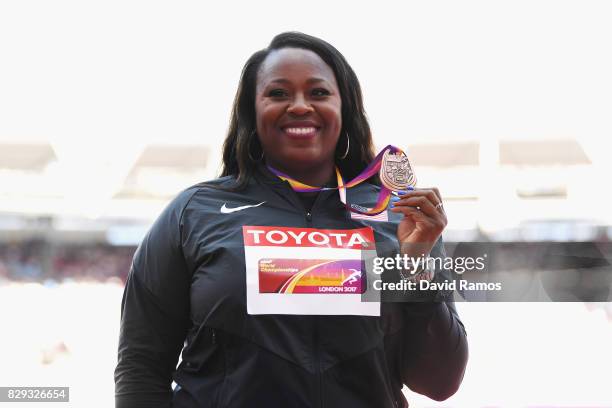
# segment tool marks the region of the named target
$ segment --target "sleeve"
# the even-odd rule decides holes
[[[432,399],[439,401],[447,399],[457,391],[463,379],[468,358],[468,347],[466,331],[458,315],[454,302],[452,291],[438,290],[431,293],[428,300],[415,302],[407,302],[403,304],[403,316],[404,322],[402,331],[401,358],[400,374],[403,383],[413,391],[427,396]],[[452,271],[437,268],[435,272],[434,281],[439,282],[452,279]],[[431,253],[432,257],[446,257],[441,238],[436,244]]]
[[[118,361],[114,372],[115,386],[115,408],[167,408],[171,406],[172,392],[171,388],[172,374],[176,367],[177,361],[184,342],[189,322],[189,300],[190,280],[181,245],[181,222],[182,212],[192,194],[182,193],[166,208],[152,226],[135,253],[122,298],[120,328],[118,348]]]

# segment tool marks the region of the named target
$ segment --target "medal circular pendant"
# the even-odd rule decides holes
[[[416,187],[416,177],[411,167],[407,156],[403,152],[391,153],[388,148],[383,155],[382,161],[379,173],[380,178],[383,185],[393,191],[399,191],[406,190],[409,186]]]

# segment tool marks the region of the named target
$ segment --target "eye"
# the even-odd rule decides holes
[[[323,88],[317,88],[312,90],[312,95],[315,96],[329,96],[331,93],[327,90]]]
[[[285,90],[281,89],[273,89],[268,92],[268,96],[271,97],[282,97],[287,96],[287,92]]]

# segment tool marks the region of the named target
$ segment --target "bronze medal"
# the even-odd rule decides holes
[[[382,184],[393,191],[401,191],[406,190],[409,186],[416,187],[416,177],[411,167],[407,156],[403,152],[391,153],[388,148],[383,155],[381,166],[379,174]]]

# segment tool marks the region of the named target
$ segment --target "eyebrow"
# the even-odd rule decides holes
[[[308,79],[307,78],[306,83],[309,84],[323,82],[328,82],[328,81],[322,78],[314,77],[312,77]],[[287,79],[283,78],[276,78],[272,80],[268,83],[291,83],[291,81]]]

